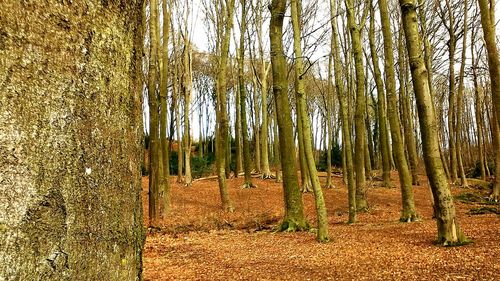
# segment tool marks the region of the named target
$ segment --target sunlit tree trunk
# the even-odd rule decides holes
[[[191,44],[189,40],[189,35],[188,20],[190,12],[190,8],[187,1],[185,4],[184,34],[183,67],[183,81],[184,107],[183,106],[184,112],[183,116],[184,124],[184,133],[183,140],[185,173],[184,180],[185,185],[189,186],[192,182],[191,167],[191,139],[190,116],[190,112],[191,108],[190,105],[191,101],[192,83],[192,55]]]
[[[423,59],[421,38],[419,34],[415,0],[399,0],[402,13],[407,48],[414,89],[416,96],[420,127],[422,135],[423,154],[426,168],[435,203],[436,218],[438,231],[438,237],[437,242],[444,245],[458,245],[467,242],[467,238],[460,229],[457,220],[453,200],[440,156],[439,151],[437,124],[436,118],[429,89],[429,82],[424,60]]]
[[[298,184],[295,162],[295,145],[293,135],[293,127],[288,92],[287,68],[283,50],[283,45],[282,41],[283,33],[283,23],[286,7],[286,0],[272,0],[269,7],[271,14],[269,34],[270,38],[271,56],[273,80],[273,91],[277,115],[276,113],[279,131],[280,153],[280,157],[283,174],[283,180],[285,211],[285,216],[281,225],[280,230],[284,231],[307,230],[309,226],[304,215],[302,199]]]

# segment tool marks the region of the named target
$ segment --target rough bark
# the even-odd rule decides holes
[[[141,63],[143,36],[141,1],[127,1],[119,5],[97,1],[62,2],[58,1],[23,1],[5,0],[0,6],[0,171],[0,280],[137,280],[141,278],[141,258],[144,235],[142,223],[141,170],[142,106]]]

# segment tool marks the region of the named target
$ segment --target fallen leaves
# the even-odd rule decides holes
[[[428,189],[425,185],[415,188],[415,203],[422,221],[414,223],[398,223],[401,197],[398,189],[372,188],[368,194],[370,211],[359,215],[357,224],[347,226],[347,192],[340,179],[334,178],[334,185],[343,187],[339,189],[324,189],[329,218],[331,243],[321,244],[314,241],[315,234],[310,232],[292,233],[274,233],[271,228],[278,223],[282,216],[282,186],[271,180],[254,179],[259,188],[253,189],[240,189],[243,179],[228,180],[230,195],[237,209],[232,213],[221,212],[216,180],[198,181],[188,188],[175,184],[172,188],[172,213],[162,222],[160,233],[147,236],[144,258],[144,276],[147,280],[354,280],[500,280],[500,221],[498,215],[488,214],[471,216],[467,214],[471,206],[460,202],[456,203],[459,221],[464,231],[475,242],[467,246],[446,248],[432,244],[436,237],[436,223],[431,219],[432,213]],[[313,198],[311,194],[304,194],[305,211],[311,224],[315,222]],[[454,189],[453,194],[459,194],[462,190]],[[147,188],[147,179],[143,183]]]

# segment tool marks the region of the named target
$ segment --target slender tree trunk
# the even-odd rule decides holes
[[[158,76],[157,68],[158,58],[158,23],[159,25],[158,16],[158,0],[150,0],[150,29],[150,53],[148,77],[149,120],[150,138],[150,154],[149,193],[149,210],[148,208],[149,216],[148,223],[150,227],[156,227],[159,222],[159,183],[160,179],[159,162],[161,159],[159,156],[160,151],[159,138],[159,129],[158,124],[159,120],[157,88]]]
[[[244,181],[243,188],[250,188],[257,187],[252,183],[251,170],[250,143],[248,136],[248,129],[246,107],[246,102],[247,98],[246,93],[244,73],[245,44],[246,21],[247,11],[247,5],[246,0],[240,0],[242,11],[242,17],[240,27],[240,34],[238,64],[238,78],[240,98],[241,125],[242,127],[243,154],[244,158]]]
[[[230,35],[233,24],[234,0],[229,0],[228,5],[224,8],[221,16],[225,18],[226,24],[223,28],[219,26],[219,38],[222,40],[220,50],[221,51],[218,63],[218,69],[216,83],[217,102],[216,107],[217,129],[217,137],[216,160],[218,179],[222,206],[223,210],[232,212],[234,209],[233,205],[229,197],[226,180],[226,167],[228,144],[228,137],[229,125],[227,110],[227,71],[228,55],[230,40]]]
[[[419,33],[415,0],[400,0],[400,5],[402,13],[406,42],[414,89],[416,96],[420,127],[422,135],[424,159],[429,180],[435,202],[436,218],[438,229],[438,237],[437,242],[444,245],[458,245],[467,242],[467,238],[459,228],[452,197],[439,153],[439,147],[436,116],[432,105],[433,101],[429,89],[429,82],[424,60],[422,54],[422,45]]]
[[[275,101],[276,111],[280,111],[277,115],[277,119],[279,131],[280,151],[281,167],[282,165],[285,211],[285,215],[280,230],[284,231],[307,230],[309,226],[304,215],[303,204],[297,178],[295,162],[295,146],[293,136],[293,123],[292,123],[290,106],[288,98],[288,91],[287,70],[286,61],[284,56],[282,39],[283,33],[283,23],[286,7],[286,0],[272,0],[269,7],[271,14],[269,33],[270,38],[273,81],[273,90]]]
[[[311,179],[314,195],[318,228],[316,238],[320,242],[325,242],[329,241],[327,212],[325,203],[316,168],[313,152],[311,136],[311,127],[309,117],[307,111],[306,96],[305,87],[303,79],[304,74],[302,52],[301,47],[300,16],[300,10],[301,4],[300,0],[291,0],[291,12],[294,42],[295,66],[295,91],[298,102],[297,114],[301,121],[302,131],[304,135],[303,140],[304,148],[304,152],[308,169]]]
[[[167,0],[162,0],[163,26],[162,57],[161,63],[160,104],[160,140],[162,159],[162,167],[163,169],[161,182],[164,189],[162,191],[163,201],[162,217],[169,213],[170,206],[170,188],[169,177],[170,173],[169,168],[169,144],[167,140],[167,130],[168,116],[167,112],[168,78],[169,65],[168,48],[170,20],[170,11],[167,5]]]
[[[399,41],[399,56],[398,63],[400,67],[399,76],[399,83],[400,87],[399,90],[400,102],[402,106],[402,112],[404,139],[408,156],[408,160],[412,178],[412,185],[420,185],[418,177],[418,157],[414,132],[413,120],[411,110],[412,106],[407,88],[408,81],[407,74],[407,67],[404,46],[403,32],[401,30]]]
[[[326,121],[325,131],[326,129],[325,139],[325,143],[327,154],[326,153],[327,163],[327,176],[325,188],[333,188],[334,186],[332,182],[332,161],[331,163],[332,154],[333,138],[332,113],[334,90],[332,81],[333,79],[333,56],[330,52],[328,66],[328,86],[327,95],[325,98],[326,118],[325,123]]]
[[[463,22],[464,20],[463,31],[463,41],[461,59],[461,64],[459,74],[459,85],[457,95],[456,128],[456,147],[457,159],[458,171],[460,178],[460,183],[462,187],[468,187],[463,161],[462,152],[462,120],[463,100],[464,92],[465,84],[464,86],[465,67],[467,44],[467,37],[468,29],[467,31],[468,19],[468,1],[464,0],[464,15]]]
[[[192,182],[191,167],[191,139],[190,116],[190,109],[192,86],[192,66],[191,62],[192,58],[191,43],[189,42],[188,27],[188,19],[190,12],[189,4],[186,2],[186,13],[184,23],[185,27],[184,34],[184,41],[183,64],[183,79],[184,101],[184,135],[183,139],[184,143],[183,147],[184,149],[184,159],[185,171],[184,182],[186,186],[190,186]]]
[[[475,111],[475,116],[477,131],[477,141],[479,156],[479,163],[481,178],[482,180],[486,180],[486,164],[484,147],[483,126],[484,128],[483,117],[483,113],[481,109],[482,100],[479,88],[477,70],[478,66],[476,58],[475,49],[475,30],[473,27],[472,31],[471,46],[472,68],[473,80],[474,85]]]
[[[379,66],[378,54],[375,43],[375,30],[374,26],[375,20],[373,2],[371,7],[369,37],[370,50],[373,66],[373,72],[377,89],[378,101],[378,111],[379,133],[380,143],[379,143],[382,159],[382,171],[383,187],[391,187],[390,176],[390,172],[391,168],[390,163],[387,118],[387,111],[385,93],[381,72]]]
[[[388,114],[391,130],[392,142],[394,154],[399,176],[402,199],[402,211],[400,221],[405,222],[409,222],[417,220],[418,216],[415,208],[411,176],[405,155],[403,144],[403,140],[400,129],[401,127],[397,111],[397,99],[395,89],[395,77],[394,64],[392,34],[390,27],[390,23],[389,12],[386,0],[380,0],[379,2],[383,36],[384,40],[384,47],[385,65],[384,65],[386,80],[386,89],[388,100]]]
[[[332,29],[331,47],[331,52],[333,52],[334,64],[334,72],[335,82],[339,100],[342,125],[343,146],[343,154],[346,164],[343,173],[347,175],[348,198],[349,214],[348,223],[352,224],[356,222],[356,187],[354,177],[353,155],[351,137],[351,127],[348,108],[348,91],[344,91],[342,75],[342,69],[340,57],[340,51],[338,42],[337,13],[337,9],[336,0],[330,0],[331,23]]]
[[[359,26],[355,21],[355,11],[352,0],[345,0],[348,26],[351,37],[352,51],[354,56],[356,77],[356,100],[354,121],[355,123],[355,158],[356,166],[354,167],[356,171],[356,205],[357,211],[365,211],[368,209],[368,205],[366,196],[365,173],[365,144],[366,140],[365,115],[365,76],[363,62],[363,57],[361,37],[361,32],[366,16],[365,11],[367,11],[366,6],[363,14],[363,18]]]
[[[236,107],[235,114],[236,114],[235,119],[235,159],[236,165],[235,178],[238,178],[239,174],[243,171],[243,147],[241,137],[243,132],[241,126],[241,100],[240,91],[238,90],[235,94],[235,109]]]

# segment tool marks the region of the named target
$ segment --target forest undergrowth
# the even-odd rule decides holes
[[[280,184],[272,180],[254,179],[259,188],[249,189],[239,188],[243,182],[242,178],[228,180],[230,196],[234,200],[235,212],[230,213],[222,212],[216,179],[196,181],[188,188],[172,179],[172,208],[168,217],[162,220],[161,228],[148,231],[144,255],[144,280],[392,280],[500,280],[500,228],[499,205],[484,200],[488,190],[473,187],[465,189],[453,186],[458,218],[464,231],[474,241],[470,245],[458,247],[443,247],[433,244],[436,237],[435,223],[432,218],[432,209],[428,184],[422,176],[422,186],[414,186],[415,202],[421,221],[413,223],[399,223],[401,201],[400,188],[377,188],[377,182],[369,182],[368,196],[369,212],[358,214],[358,224],[347,225],[347,190],[340,177],[334,177],[334,183],[337,188],[324,190],[328,211],[329,229],[332,241],[326,244],[315,241],[314,229],[308,232],[288,233],[278,233],[274,231],[283,215],[283,192]],[[303,194],[305,209],[309,222],[315,223],[314,199],[312,194]],[[145,222],[147,221],[147,196],[148,180],[145,176],[142,181]],[[398,187],[397,174],[391,176],[394,186]]]

